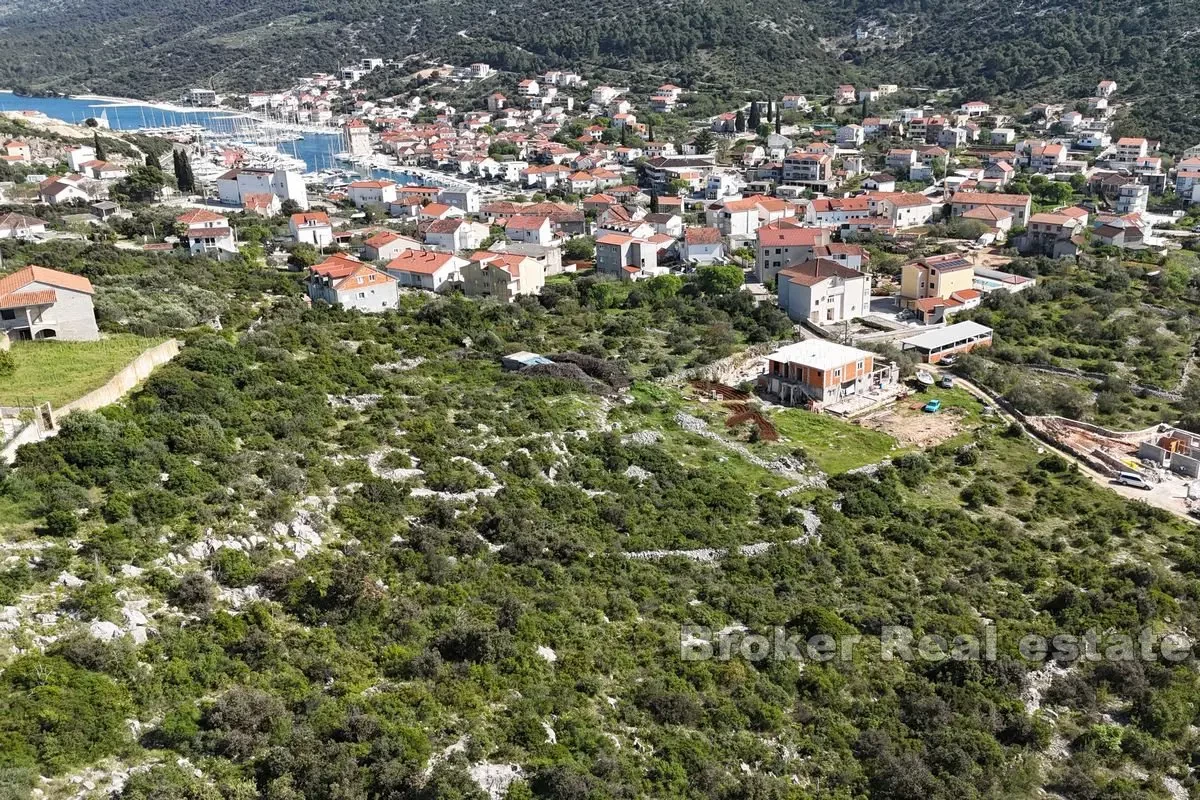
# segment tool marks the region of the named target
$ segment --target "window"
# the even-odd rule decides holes
[[[6,309],[4,310],[0,310],[0,320],[16,320],[16,311],[11,309]]]
[[[859,372],[860,371],[864,370],[864,362],[863,360],[859,360],[856,364],[856,368]],[[852,309],[853,311],[853,306]]]

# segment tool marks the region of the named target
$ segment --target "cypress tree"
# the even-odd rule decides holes
[[[102,161],[107,161],[107,156],[106,151],[99,137],[98,132],[94,132],[93,137],[93,148],[95,152],[95,159]]]
[[[774,126],[775,125],[774,129],[776,134],[781,134],[782,124],[782,117],[780,113],[775,114]]]
[[[659,213],[659,198],[656,190],[651,190],[650,201],[649,205],[650,213],[655,214]]]
[[[735,130],[738,134],[746,131],[746,120],[743,112],[740,108],[736,113],[735,118]]]
[[[179,190],[185,193],[191,193],[195,191],[194,178],[187,155],[181,151],[173,151],[172,156],[175,176]]]
[[[749,109],[749,116],[748,127],[753,130],[757,130],[757,129],[761,123],[759,105],[757,101],[751,101]]]

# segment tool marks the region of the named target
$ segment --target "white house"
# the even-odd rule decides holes
[[[269,194],[277,198],[281,202],[291,200],[302,210],[307,210],[309,206],[308,197],[303,178],[299,172],[293,170],[279,169],[274,170],[264,169],[240,168],[227,171],[217,179],[216,184],[218,195],[222,203],[238,206],[245,206],[248,197],[255,195]]]
[[[462,281],[462,270],[469,262],[451,252],[408,250],[388,263],[386,267],[387,272],[397,280],[401,286],[425,289],[431,291],[445,291],[453,285]]]
[[[67,148],[67,162],[72,172],[80,172],[83,168],[83,164],[92,161],[96,159],[96,153],[93,147],[89,145],[82,145]]]
[[[391,231],[384,230],[377,233],[364,240],[363,256],[368,261],[391,261],[408,250],[422,250],[421,243],[415,240]]]
[[[823,258],[805,261],[782,270],[777,274],[779,307],[794,321],[806,321],[819,325],[835,324],[863,316],[870,309],[871,281],[868,274]]]
[[[48,178],[39,185],[39,198],[45,203],[55,205],[81,201],[89,201],[91,197],[86,188],[87,182],[83,175],[74,174],[65,176]]]
[[[204,209],[193,209],[176,218],[177,222],[185,228],[184,239],[192,255],[208,255],[220,258],[226,258],[238,252],[234,233],[226,217]]]
[[[330,219],[325,212],[304,212],[291,215],[289,222],[289,231],[296,242],[313,245],[318,248],[323,248],[333,243],[333,229]]]
[[[701,228],[694,227],[685,229],[682,251],[682,259],[695,264],[704,265],[724,260],[724,243],[720,230],[711,227]]]
[[[524,215],[519,214],[510,218],[505,225],[505,234],[510,240],[539,245],[547,245],[553,240],[552,227],[548,217]]]
[[[46,232],[46,222],[34,217],[16,213],[0,214],[0,239],[10,238],[17,239],[27,239]]]
[[[352,182],[348,188],[348,197],[357,208],[363,208],[369,205],[384,205],[396,202],[398,195],[398,183],[387,179],[380,180],[364,180]]]
[[[332,305],[337,305],[367,313],[380,313],[398,306],[397,280],[391,276],[348,256],[330,259],[312,268],[308,283],[308,295],[314,300],[322,300]]]
[[[93,302],[94,290],[88,278],[39,266],[30,265],[0,278],[0,330],[15,340],[38,340],[55,339],[75,341],[90,341],[100,339],[94,313]]]
[[[462,250],[473,250],[479,248],[491,233],[488,225],[460,218],[449,218],[434,221],[428,225],[425,235],[425,244],[439,249],[455,252]]]

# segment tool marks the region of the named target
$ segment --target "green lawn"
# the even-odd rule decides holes
[[[138,355],[161,340],[117,333],[97,342],[63,342],[47,341],[14,343],[10,351],[16,363],[16,372],[0,379],[0,405],[28,406],[47,401],[57,408],[103,385]]]
[[[877,462],[896,453],[897,440],[887,434],[861,427],[831,416],[818,414],[798,409],[788,409],[768,415],[781,437],[781,443],[792,449],[799,447],[825,472],[835,474]]]

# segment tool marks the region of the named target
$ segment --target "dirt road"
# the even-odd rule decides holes
[[[1095,483],[1128,499],[1143,502],[1167,511],[1192,524],[1196,524],[1197,520],[1188,514],[1186,503],[1186,491],[1180,483],[1164,481],[1148,491],[1114,483],[1110,477],[1093,469],[1070,453],[1047,443],[1033,434],[1028,427],[998,405],[992,396],[982,388],[960,377],[955,376],[955,385],[964,389],[982,401],[994,407],[1001,418],[1011,423],[1017,423],[1025,434],[1043,448],[1054,452],[1074,465]],[[928,370],[939,372],[936,366],[924,365]]]

